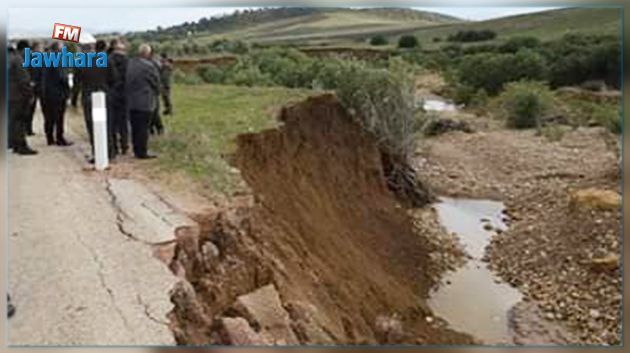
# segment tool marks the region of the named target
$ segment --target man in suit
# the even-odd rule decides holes
[[[41,68],[33,67],[32,66],[28,69],[31,79],[31,84],[33,88],[34,92],[34,97],[31,104],[27,123],[26,128],[26,133],[30,136],[34,135],[33,124],[34,115],[37,104],[37,100],[41,97],[41,88],[42,70]],[[37,52],[42,52],[42,46],[39,42],[34,42],[32,46],[32,51]]]
[[[108,111],[109,118],[112,121],[113,131],[112,143],[116,153],[127,154],[129,146],[129,132],[128,127],[129,123],[126,100],[125,83],[128,60],[125,49],[124,43],[119,39],[115,39],[110,42],[108,61],[111,74],[109,78]]]
[[[33,98],[33,89],[28,71],[22,67],[24,49],[29,46],[27,41],[20,41],[17,45],[17,49],[11,51],[9,55],[9,122],[9,148],[12,148],[14,153],[21,155],[35,155],[37,152],[29,147],[26,138],[30,109]]]
[[[135,157],[141,159],[156,158],[148,153],[149,125],[158,106],[160,83],[159,72],[152,61],[151,56],[152,50],[148,44],[141,44],[138,50],[139,56],[130,60],[128,64],[125,83],[126,87],[127,104],[131,126],[133,149]]]
[[[64,118],[66,107],[66,102],[70,93],[70,89],[67,76],[63,69],[64,68],[51,66],[42,69],[42,95],[41,100],[45,123],[45,132],[48,145],[69,146],[73,144],[64,138]],[[61,46],[58,42],[54,42],[49,49],[53,52],[61,52]]]

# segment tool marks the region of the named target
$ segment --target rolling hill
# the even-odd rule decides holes
[[[219,39],[242,40],[263,43],[314,43],[326,41],[344,41],[367,37],[379,33],[393,35],[398,33],[409,32],[428,26],[442,25],[461,22],[459,18],[430,12],[399,8],[366,8],[360,9],[338,8],[323,8],[287,7],[240,11],[230,15],[217,18],[203,18],[195,22],[189,22],[157,31],[160,35],[172,38],[192,37],[201,43],[206,43]]]
[[[499,18],[485,21],[465,22],[434,26],[415,30],[414,33],[427,48],[434,46],[435,37],[445,41],[447,36],[461,30],[480,30],[487,29],[497,32],[497,40],[501,40],[515,36],[533,36],[543,40],[549,40],[558,38],[568,33],[602,34],[613,35],[619,35],[621,27],[621,18],[622,10],[618,8],[603,7],[599,8],[568,8]]]
[[[466,21],[439,13],[400,8],[334,8],[283,7],[238,11],[233,14],[216,18],[202,18],[197,21],[151,31],[133,33],[130,37],[144,40],[177,43],[186,42],[204,46],[220,40],[235,40],[265,45],[286,44],[308,47],[367,47],[368,39],[378,34],[390,38],[390,46],[375,47],[383,50],[394,46],[398,37],[404,34],[413,34],[417,36],[423,48],[430,50],[444,46],[447,36],[461,30],[491,30],[497,33],[496,41],[502,41],[514,36],[534,36],[542,40],[555,39],[567,33],[577,33],[619,35],[621,26],[621,9],[611,7],[567,8],[545,11],[481,21]]]

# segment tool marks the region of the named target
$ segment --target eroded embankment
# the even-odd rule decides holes
[[[228,344],[415,343],[467,343],[470,337],[428,324],[425,318],[431,314],[423,302],[431,283],[429,252],[430,245],[414,231],[411,220],[389,191],[384,175],[381,154],[374,139],[356,124],[332,95],[323,95],[284,109],[281,114],[282,128],[240,136],[234,162],[253,191],[255,201],[247,198],[223,211],[200,218],[201,232],[186,228],[179,229],[177,247],[172,269],[186,279],[172,294],[177,309],[172,314],[173,327],[178,343],[185,344],[222,343]]]

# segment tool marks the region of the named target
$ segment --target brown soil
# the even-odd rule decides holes
[[[177,341],[182,344],[222,343],[216,327],[217,318],[235,315],[233,304],[237,297],[271,283],[277,288],[284,306],[292,314],[298,302],[316,307],[316,323],[337,344],[394,343],[472,343],[471,338],[427,322],[426,317],[432,316],[423,300],[434,281],[432,272],[437,268],[428,255],[436,246],[426,239],[387,187],[381,155],[374,138],[359,128],[332,95],[324,95],[284,109],[280,117],[284,124],[280,128],[239,137],[234,163],[253,192],[254,198],[242,197],[225,210],[197,217],[201,230],[199,234],[185,228],[178,236],[178,244],[172,269],[190,281],[194,290],[183,288],[173,294],[176,308],[172,318]],[[379,322],[401,322],[402,332],[395,335],[383,335]],[[297,332],[301,344],[320,343],[306,338]]]
[[[570,195],[572,191],[592,187],[597,189],[619,191],[620,175],[615,150],[605,132],[598,128],[580,129],[568,132],[560,142],[550,142],[543,137],[536,136],[534,131],[514,131],[497,128],[473,134],[453,133],[425,140],[417,157],[417,166],[422,178],[440,195],[495,199],[506,202],[508,213],[512,219],[508,231],[495,236],[488,252],[491,266],[505,280],[521,289],[526,299],[537,304],[547,318],[566,325],[576,332],[576,343],[609,344],[619,343],[620,325],[621,280],[618,265],[606,271],[593,270],[592,261],[610,254],[620,254],[620,214],[618,210],[570,209]]]

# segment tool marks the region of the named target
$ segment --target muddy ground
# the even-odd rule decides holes
[[[582,128],[568,132],[559,142],[551,142],[532,131],[518,131],[501,129],[495,122],[488,122],[485,127],[472,134],[455,132],[424,140],[418,148],[416,167],[421,177],[436,193],[455,197],[486,198],[505,202],[510,222],[508,230],[496,235],[487,250],[487,257],[491,267],[506,281],[520,289],[525,296],[525,301],[535,304],[537,318],[531,319],[531,310],[523,310],[524,304],[515,309],[514,316],[530,322],[514,325],[515,330],[530,330],[517,336],[516,343],[563,343],[618,344],[620,339],[621,280],[619,267],[620,241],[620,218],[619,199],[614,200],[620,188],[620,170],[611,138],[602,128]],[[576,192],[591,187],[594,195],[613,195],[613,207],[576,200]],[[567,327],[571,334],[556,335],[550,327]]]

